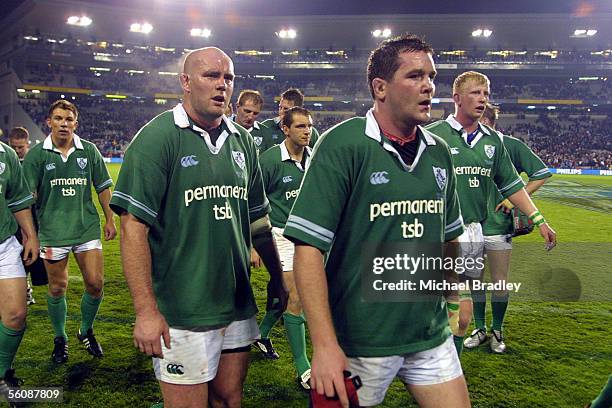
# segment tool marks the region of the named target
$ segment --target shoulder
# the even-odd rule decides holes
[[[281,152],[280,147],[280,145],[275,145],[268,149],[264,152],[260,154],[259,159],[260,157],[260,162],[268,162],[279,161],[276,159],[280,159]]]
[[[15,161],[19,161],[16,153],[9,145],[5,143],[0,141],[0,144],[2,147],[6,156],[7,160]]]
[[[274,118],[270,118],[260,122],[258,122],[261,129],[262,128],[267,128],[271,126],[276,124]]]

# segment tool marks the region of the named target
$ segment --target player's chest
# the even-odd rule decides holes
[[[84,151],[78,150],[65,157],[56,152],[46,152],[42,161],[40,170],[42,173],[43,179],[50,180],[61,178],[86,178],[90,175],[93,164],[87,155]]]
[[[497,146],[484,138],[480,140],[472,147],[468,146],[461,137],[455,137],[449,145],[455,168],[466,166],[476,166],[482,168],[489,169],[493,166],[496,154],[498,153],[498,146]]]
[[[227,140],[215,149],[211,149],[203,140],[194,139],[182,144],[178,147],[171,164],[173,171],[171,183],[187,187],[195,185],[207,185],[212,184],[245,186],[249,178],[250,160],[245,150],[244,146],[232,140]]]

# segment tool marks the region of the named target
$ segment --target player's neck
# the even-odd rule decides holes
[[[474,120],[466,115],[462,114],[459,110],[459,112],[455,112],[454,116],[458,123],[460,123],[462,127],[467,133],[471,133],[473,132],[478,128],[479,124],[478,120]]]
[[[189,118],[194,121],[196,125],[207,131],[219,127],[222,121],[222,116],[216,117],[217,118],[205,117],[198,114],[198,112],[193,109],[192,105],[186,101],[183,103],[183,107]]]
[[[401,123],[395,120],[390,116],[379,110],[374,109],[373,113],[376,120],[380,129],[387,133],[391,134],[399,138],[404,139],[412,139],[416,136],[417,128],[418,123]]]
[[[300,162],[302,161],[305,148],[305,146],[296,145],[288,139],[285,139],[285,146],[291,158],[296,161]]]
[[[52,134],[51,136],[52,142],[54,147],[65,155],[66,155],[69,150],[73,147],[74,143],[74,136],[72,135],[66,138],[61,138],[57,137]]]

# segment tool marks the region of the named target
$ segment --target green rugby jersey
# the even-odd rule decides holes
[[[76,245],[100,238],[101,234],[99,216],[92,199],[92,187],[99,193],[112,186],[112,181],[100,153],[94,144],[84,140],[75,134],[73,138],[73,145],[66,158],[54,146],[50,134],[43,142],[36,145],[29,151],[23,162],[24,172],[30,188],[36,193],[36,209],[39,225],[39,238],[41,246],[55,247]]]
[[[14,212],[18,212],[31,206],[34,202],[33,196],[26,182],[17,154],[6,144],[0,141],[0,244],[11,236],[17,231],[18,225],[13,215]]]
[[[457,179],[457,191],[461,205],[462,214],[466,224],[483,221],[487,215],[487,201],[489,194],[489,190],[495,186],[505,198],[522,189],[524,185],[521,178],[517,173],[503,144],[501,137],[492,129],[479,123],[479,131],[471,146],[467,144],[467,133],[453,116],[449,115],[447,119],[435,122],[425,127],[430,131],[440,137],[448,144],[453,155],[454,168]]]
[[[505,135],[498,133],[502,138],[505,147],[518,173],[526,173],[530,180],[541,180],[552,176],[552,174],[543,162],[527,145],[520,140],[511,136]],[[483,235],[503,235],[513,233],[514,228],[512,218],[510,214],[506,214],[502,211],[495,212],[495,208],[503,199],[498,190],[493,186],[489,191],[488,210],[487,217],[483,223]]]
[[[270,148],[284,141],[285,135],[281,128],[280,120],[278,117],[269,119],[259,123],[259,126],[256,130],[255,126],[250,132],[253,137],[258,148],[259,152],[264,152]],[[313,148],[319,137],[319,132],[313,125],[311,133],[311,138],[309,146]]]
[[[347,355],[368,357],[398,355],[426,350],[442,344],[450,334],[445,303],[443,297],[422,301],[392,303],[363,301],[361,285],[361,272],[370,273],[367,268],[362,271],[361,259],[365,243],[439,243],[457,238],[463,231],[463,223],[456,191],[451,156],[447,144],[423,128],[418,127],[419,147],[412,166],[406,165],[397,151],[381,132],[372,112],[368,111],[366,117],[352,118],[333,127],[322,135],[303,180],[299,195],[287,221],[284,234],[291,240],[300,241],[329,253],[325,267],[329,291],[329,299],[333,321],[339,343]]]
[[[119,214],[127,210],[150,227],[148,238],[152,257],[152,279],[158,307],[171,327],[208,328],[224,326],[233,321],[249,318],[256,314],[257,310],[249,279],[250,269],[251,222],[265,216],[269,211],[269,204],[265,196],[255,145],[245,129],[223,117],[221,134],[213,146],[209,134],[194,123],[179,103],[173,110],[158,115],[139,131],[128,147],[111,202],[111,208]]]
[[[270,220],[273,226],[279,228],[284,228],[291,209],[298,194],[305,169],[302,168],[302,164],[291,159],[285,143],[286,139],[281,143],[274,146],[261,154],[259,158],[264,184],[266,194],[270,202],[271,207]],[[311,151],[309,147],[306,147],[304,153],[306,157],[305,163],[307,168],[310,160]]]

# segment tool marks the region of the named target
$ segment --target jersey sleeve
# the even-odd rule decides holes
[[[325,253],[331,248],[339,222],[343,216],[343,211],[350,195],[353,176],[352,162],[361,163],[359,158],[350,156],[354,154],[348,146],[344,146],[334,140],[334,129],[329,133],[325,133],[322,137],[302,181],[299,194],[290,213],[285,227],[284,234],[290,240],[303,242],[320,250]]]
[[[496,148],[496,154],[493,171],[494,169],[493,179],[499,191],[505,199],[524,187],[524,184],[517,172],[503,143],[500,138],[500,142]]]
[[[456,189],[456,176],[454,172],[454,166],[452,156],[448,147],[447,148],[449,159],[449,166],[447,169],[447,173],[449,174],[448,183],[446,187],[445,212],[445,224],[444,235],[445,233],[444,241],[450,241],[460,236],[465,231],[463,226],[464,222],[461,214],[459,201]]]
[[[246,144],[251,163],[250,167],[249,178],[248,201],[250,223],[259,219],[270,213],[270,205],[265,193],[262,172],[259,162],[257,149],[253,141],[249,138],[246,139],[250,142]]]
[[[103,158],[101,154],[95,145],[92,145],[93,165],[92,179],[93,185],[95,189],[98,194],[107,189],[111,187],[113,183],[107,168],[104,162]]]
[[[516,168],[519,173],[524,172],[528,175],[529,180],[538,180],[545,179],[552,176],[552,174],[548,168],[540,158],[523,142],[514,138],[512,139],[507,139],[513,141],[512,146],[508,145],[508,151]]]
[[[20,211],[29,207],[34,203],[33,195],[29,188],[22,169],[17,157],[13,152],[9,152],[9,159],[11,167],[11,177],[8,181],[7,186],[6,197],[5,195],[7,206],[11,212],[15,212]]]
[[[23,163],[23,173],[25,177],[27,184],[32,192],[38,193],[41,176],[42,169],[39,163],[39,158],[40,150],[36,149],[32,149],[25,157]]]
[[[141,129],[133,139],[125,153],[124,159],[110,204],[112,210],[118,214],[128,212],[149,225],[155,224],[159,209],[167,188],[169,158],[169,148],[164,141],[170,136],[167,131],[148,125]]]

